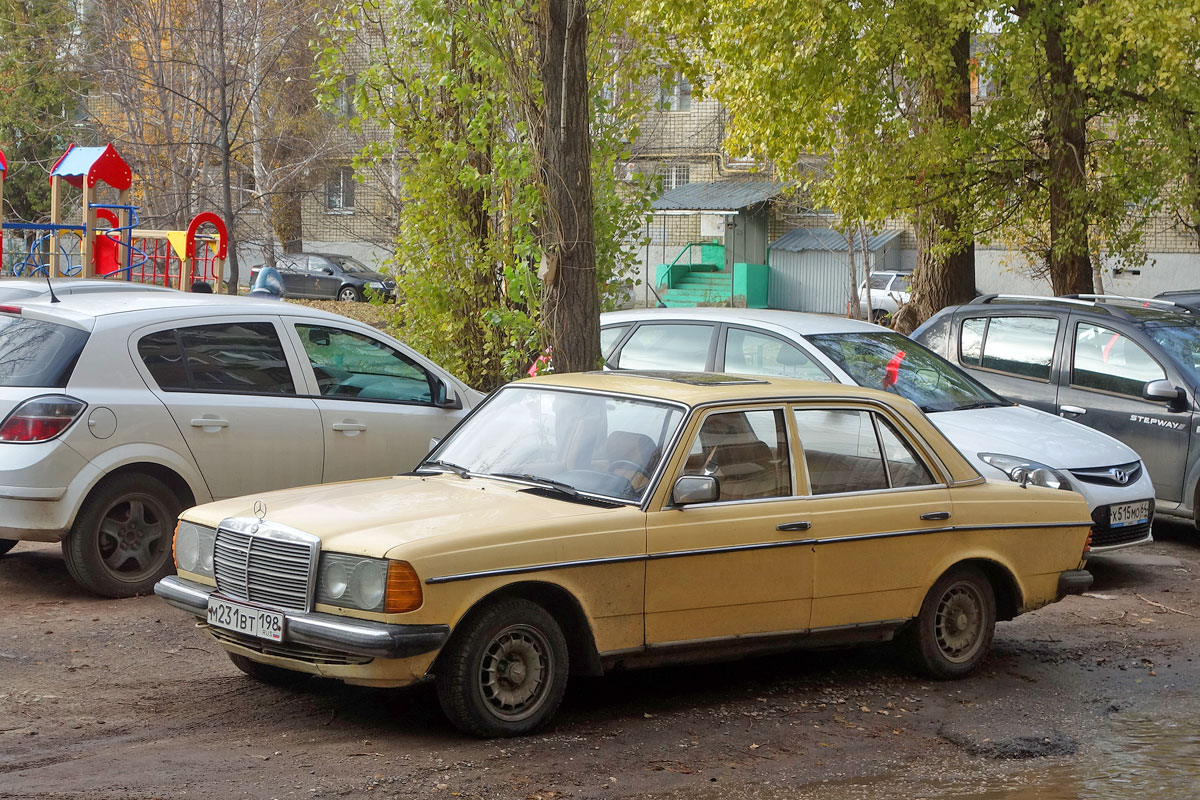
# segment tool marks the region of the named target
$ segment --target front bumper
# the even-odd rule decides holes
[[[1070,594],[1082,594],[1093,584],[1093,575],[1084,569],[1060,572],[1058,583],[1058,600]]]
[[[1141,524],[1112,527],[1110,523],[1110,506],[1118,503],[1105,504],[1093,508],[1091,515],[1093,521],[1090,553],[1098,554],[1132,545],[1153,542],[1152,527],[1155,510],[1155,502],[1153,498],[1141,498],[1134,502],[1148,501],[1150,509],[1148,520]]]
[[[343,617],[327,613],[284,611],[284,642],[374,658],[406,658],[436,651],[444,645],[449,635],[449,625],[407,625],[382,623]],[[177,576],[168,576],[159,581],[154,588],[155,593],[172,605],[207,620],[208,600],[216,588],[186,580]]]

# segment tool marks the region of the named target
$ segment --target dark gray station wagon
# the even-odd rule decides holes
[[[1196,520],[1200,502],[1200,440],[1195,440],[1199,418],[1196,406],[1200,388],[1200,317],[1172,303],[1147,299],[1086,295],[1058,298],[987,295],[968,304],[944,309],[911,334],[914,338],[961,367],[996,392],[1012,400],[1069,418],[1120,439],[1140,454],[1152,476],[1158,512]]]

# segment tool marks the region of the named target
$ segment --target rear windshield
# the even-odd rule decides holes
[[[65,388],[78,358],[89,335],[83,331],[49,322],[0,314],[0,387]]]

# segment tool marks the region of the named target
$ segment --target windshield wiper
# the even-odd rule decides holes
[[[982,401],[974,403],[955,407],[953,410],[967,410],[1010,406],[1015,404],[1010,402],[990,401]]]
[[[453,473],[464,479],[468,479],[471,477],[468,470],[462,466],[445,461],[439,460],[423,461],[417,468],[417,472],[426,467],[440,468]]]
[[[520,480],[538,484],[540,487],[552,490],[576,500],[579,496],[579,492],[572,485],[559,481],[527,473],[492,473],[496,477],[502,477]]]

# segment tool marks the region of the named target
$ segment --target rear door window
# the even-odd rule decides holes
[[[612,350],[631,325],[616,325],[600,329],[600,336],[601,352],[603,357],[609,358]]]
[[[65,388],[80,354],[89,337],[85,331],[46,321],[0,314],[0,387]]]
[[[619,369],[671,370],[701,372],[706,369],[715,327],[708,324],[643,324],[638,327],[622,347],[618,357]]]
[[[987,319],[984,329],[980,363],[980,367],[1023,377],[1046,381],[1050,379],[1059,322],[1054,318],[1036,317],[1007,317],[995,316]],[[968,361],[967,355],[974,347],[974,337],[979,334],[978,320],[968,320],[963,323],[963,338],[964,362]]]
[[[273,324],[269,322],[231,322],[187,327],[159,332],[145,336],[138,343],[138,352],[160,389],[164,391],[221,392],[249,394],[291,395],[297,392],[282,344]]]
[[[889,422],[866,410],[795,408],[793,413],[801,443],[812,495],[834,494],[896,488],[914,488],[935,485],[936,481],[929,468]]]

